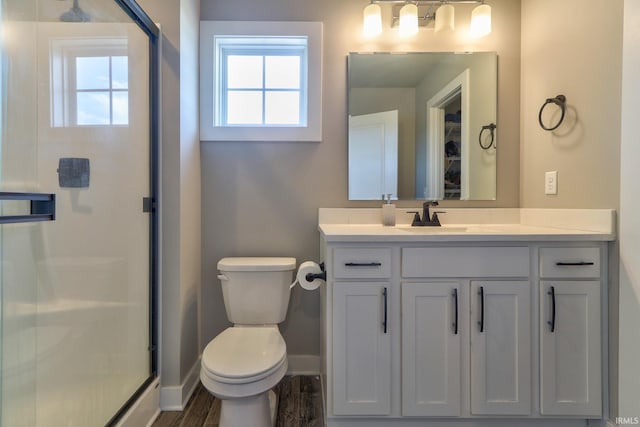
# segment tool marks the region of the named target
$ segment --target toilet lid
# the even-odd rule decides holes
[[[220,260],[217,265],[218,270],[225,271],[285,271],[294,270],[296,265],[296,259],[289,257],[228,257]]]
[[[227,329],[213,339],[206,347],[202,356],[202,364],[205,369],[216,376],[225,378],[234,379],[258,376],[275,368],[286,358],[286,345],[277,327],[232,327]]]

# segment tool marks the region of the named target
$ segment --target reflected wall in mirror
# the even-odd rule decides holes
[[[497,54],[493,52],[455,53],[441,52],[419,52],[415,53],[350,53],[348,60],[349,167],[349,200],[379,200],[383,195],[390,194],[395,199],[496,200],[496,169],[497,141],[495,128],[497,112]]]

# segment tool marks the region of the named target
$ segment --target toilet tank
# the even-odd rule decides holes
[[[289,301],[290,289],[296,264],[295,258],[275,257],[231,257],[221,259],[218,263],[217,267],[220,272],[219,277],[221,281],[225,307],[229,321],[236,325],[247,325],[278,324],[285,320]]]

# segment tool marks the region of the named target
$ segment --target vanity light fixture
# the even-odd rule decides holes
[[[373,37],[379,35],[382,31],[382,25],[381,8],[379,5],[372,2],[364,9],[363,34],[364,32],[365,37]]]
[[[435,18],[435,32],[438,33],[446,31],[453,31],[455,27],[454,26],[454,18],[455,14],[454,7],[450,4],[442,4],[437,10]]]
[[[479,38],[485,36],[491,32],[491,7],[483,2],[484,3],[476,7],[472,12],[470,27],[470,35],[474,38]]]
[[[406,37],[415,35],[418,31],[418,8],[415,4],[407,3],[400,9],[399,24],[399,31],[401,36]]]
[[[478,4],[472,12],[470,27],[470,35],[475,38],[483,37],[491,32],[491,7],[482,0],[417,0],[413,1],[403,0],[371,0],[370,4],[364,8],[363,33],[366,37],[378,36],[382,31],[382,12],[380,4],[402,5],[398,13],[395,7],[392,16],[392,26],[398,25],[400,35],[405,36],[416,35],[419,26],[427,26],[431,21],[435,22],[434,28],[436,33],[453,31],[455,12],[453,4]]]

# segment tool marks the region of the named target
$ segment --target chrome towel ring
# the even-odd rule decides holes
[[[540,126],[547,131],[552,131],[556,129],[560,126],[564,119],[566,110],[566,97],[563,95],[558,95],[554,98],[547,98],[545,102],[540,109],[538,117]],[[542,120],[542,116],[544,108],[550,104],[554,104],[560,107],[561,111],[561,115],[559,121],[553,126],[549,127],[545,126]]]
[[[488,125],[482,126],[481,130],[479,134],[478,139],[479,144],[482,149],[486,150],[492,147],[496,148],[495,141],[495,137],[494,132],[497,126],[493,123],[491,123]],[[490,133],[490,140],[488,144],[484,145],[482,141],[482,137],[483,133],[487,129]]]

